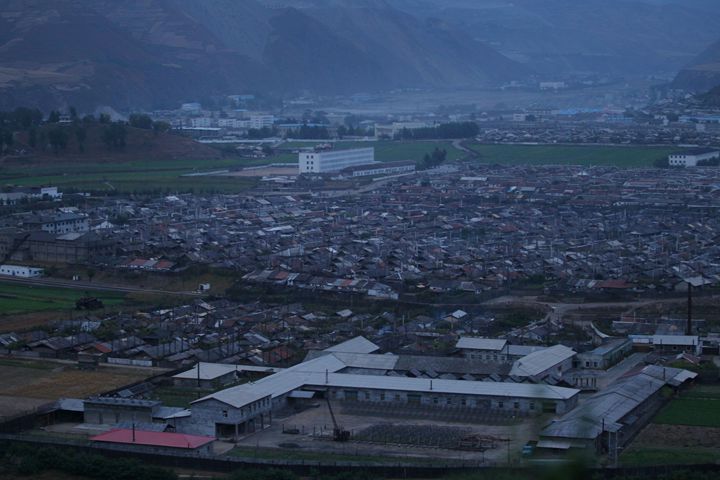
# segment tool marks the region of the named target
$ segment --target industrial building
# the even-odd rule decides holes
[[[523,377],[531,377],[540,380],[550,377],[558,379],[562,377],[562,375],[573,368],[573,361],[577,353],[569,348],[562,345],[556,345],[545,349],[531,353],[514,362],[510,374]]]
[[[68,212],[61,212],[53,215],[42,215],[35,217],[28,218],[24,222],[29,228],[40,230],[53,234],[82,233],[90,231],[88,215],[78,213]]]
[[[114,429],[89,438],[92,442],[96,442],[135,447],[139,449],[147,448],[151,448],[155,451],[179,451],[188,450],[198,453],[203,453],[207,454],[212,453],[212,445],[216,438],[201,436],[189,435],[171,432],[167,432],[147,431],[134,428],[128,429]]]
[[[358,177],[378,175],[391,175],[396,174],[411,173],[416,170],[416,165],[414,161],[402,161],[398,162],[390,162],[379,164],[375,164],[352,167],[343,170],[343,173],[351,177]]]
[[[321,173],[336,172],[347,168],[365,165],[370,165],[375,163],[374,152],[374,147],[369,148],[316,152],[303,152],[299,153],[299,173]]]
[[[172,376],[174,385],[184,387],[214,388],[236,382],[245,377],[256,378],[265,376],[281,371],[282,369],[272,367],[225,364],[200,362],[191,369]]]
[[[578,354],[578,366],[581,368],[606,370],[621,360],[632,352],[633,348],[633,341],[627,338],[612,339],[590,351]]]
[[[157,416],[158,412],[161,407],[161,402],[157,401],[126,398],[106,397],[100,397],[84,400],[84,422],[90,424],[117,424],[122,422],[139,423],[145,423],[150,424]]]
[[[548,412],[561,414],[573,409],[577,402],[579,390],[532,382],[493,380],[476,381],[471,373],[464,379],[458,374],[447,376],[428,371],[430,365],[440,365],[430,357],[427,369],[423,374],[411,365],[420,366],[418,358],[402,360],[404,356],[366,353],[374,345],[366,340],[356,339],[346,343],[345,352],[340,352],[337,345],[332,351],[314,352],[306,361],[257,381],[225,389],[194,401],[189,410],[174,415],[172,420],[177,431],[195,434],[231,438],[263,428],[272,422],[273,412],[314,397],[324,397],[340,402],[367,402],[379,405],[389,405],[455,407],[461,409],[489,411],[510,415],[530,415]],[[468,365],[467,359],[455,358],[456,364],[450,367],[457,369],[460,363]],[[490,371],[486,363],[474,362],[474,366]],[[396,370],[403,360],[405,370]],[[407,372],[414,376],[406,376],[401,372]],[[554,358],[565,357],[553,354]]]
[[[537,448],[558,451],[566,451],[572,448],[587,449],[595,451],[615,453],[617,449],[631,440],[647,423],[663,404],[662,388],[666,386],[677,388],[696,377],[696,373],[681,369],[650,365],[621,377],[607,388],[584,401],[582,405],[549,424],[541,433]]]
[[[510,344],[507,340],[503,339],[472,337],[460,337],[455,346],[465,358],[489,362],[494,362],[511,363],[531,353],[538,351],[544,350],[548,347],[542,346],[516,345]]]
[[[698,335],[628,335],[632,341],[634,346],[637,350],[646,351],[651,350],[660,354],[666,354],[675,355],[681,353],[689,353],[698,356],[702,354],[702,344]]]

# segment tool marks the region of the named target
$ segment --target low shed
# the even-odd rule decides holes
[[[101,442],[115,444],[129,445],[139,447],[152,447],[164,449],[181,450],[190,450],[205,453],[211,453],[214,437],[206,436],[190,435],[181,433],[150,431],[131,429],[115,429],[90,438],[93,442]]]

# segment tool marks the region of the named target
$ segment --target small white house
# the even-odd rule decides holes
[[[0,275],[18,277],[26,278],[39,277],[43,275],[44,271],[42,268],[38,268],[25,266],[2,264],[4,265],[0,265]]]

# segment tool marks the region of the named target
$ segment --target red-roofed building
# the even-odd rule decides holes
[[[124,429],[115,429],[90,438],[91,441],[119,444],[176,449],[200,451],[204,453],[211,453],[212,445],[215,440],[215,437],[191,435],[179,433],[146,431],[142,430]]]

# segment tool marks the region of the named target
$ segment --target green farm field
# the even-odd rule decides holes
[[[710,385],[698,385],[681,393],[680,397],[672,399],[639,434],[623,452],[620,459],[623,466],[669,465],[685,465],[703,463],[715,463],[720,456],[720,386]]]
[[[29,313],[52,310],[65,310],[75,308],[75,301],[79,298],[85,296],[85,292],[73,289],[52,287],[24,285],[0,282],[0,313],[7,314]],[[93,292],[89,294],[98,298],[108,307],[121,305],[127,302],[126,294],[111,292]]]
[[[466,146],[478,154],[478,161],[487,164],[520,165],[571,165],[594,166],[641,167],[652,167],[655,161],[665,158],[676,149],[665,147],[623,146],[536,145],[490,145],[475,143],[471,143]]]
[[[252,166],[263,163],[255,159],[165,160],[132,161],[115,163],[69,160],[59,156],[54,163],[32,163],[25,165],[17,163],[5,164],[0,169],[0,183],[6,185],[38,186],[43,185],[55,185],[65,191],[118,192],[125,193],[144,192],[168,193],[240,192],[252,187],[256,181],[247,178],[199,177],[183,177],[182,175],[198,172]]]
[[[0,185],[16,185],[29,186],[52,185],[60,187],[65,192],[75,191],[166,194],[173,193],[239,193],[255,187],[257,179],[245,177],[197,176],[182,176],[188,174],[227,169],[235,169],[272,163],[297,164],[297,154],[283,153],[266,158],[258,159],[229,158],[215,159],[135,160],[119,162],[97,162],[59,156],[51,161],[22,163],[12,162],[0,166]],[[461,158],[465,154],[446,141],[399,142],[385,141],[380,142],[337,142],[336,149],[349,148],[376,147],[376,159],[383,162],[409,160],[418,161],[436,148],[446,149],[448,162]],[[293,143],[282,146],[292,148],[315,145],[313,143],[301,144]]]
[[[708,386],[698,386],[685,393],[679,398],[674,399],[664,408],[660,412],[653,421],[655,423],[673,425],[683,425],[703,427],[713,427],[720,428],[720,387]]]
[[[99,162],[66,158],[59,156],[51,161],[22,163],[18,161],[6,163],[0,167],[0,185],[20,185],[25,186],[56,185],[66,192],[74,191],[165,194],[174,193],[239,193],[256,186],[257,180],[249,177],[183,176],[188,174],[226,169],[235,169],[272,163],[297,163],[297,154],[282,153],[267,158],[257,159],[226,158],[214,159],[135,160],[119,162]],[[633,167],[651,167],[656,160],[666,157],[674,149],[655,147],[571,146],[484,145],[471,143],[467,146],[477,153],[477,162],[486,164],[527,165],[591,165]],[[360,142],[340,141],[335,144],[336,149],[374,147],[377,160],[383,162],[412,160],[419,161],[427,154],[438,148],[446,150],[448,163],[468,156],[449,141],[388,141]],[[281,145],[285,148],[309,147],[314,144],[294,142]]]

